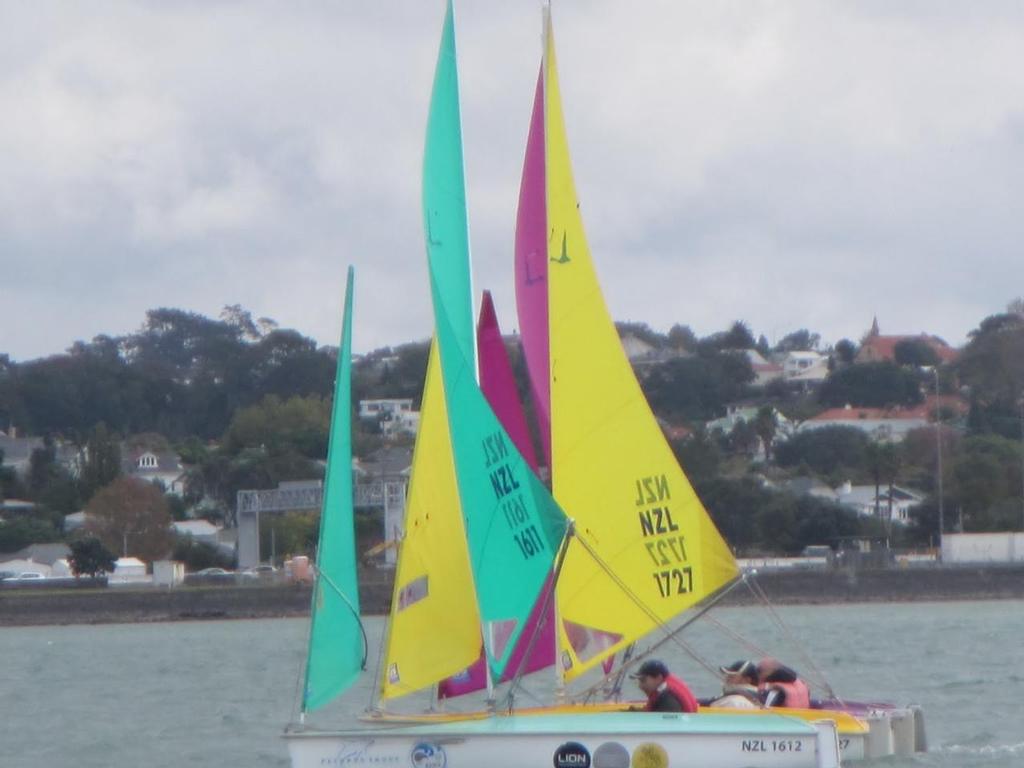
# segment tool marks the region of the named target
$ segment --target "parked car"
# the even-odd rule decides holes
[[[46,578],[43,574],[36,572],[21,572],[21,573],[4,578],[3,581],[10,582],[21,582],[42,580]]]
[[[195,575],[202,576],[221,576],[232,575],[231,572],[219,567],[208,567],[196,572]]]
[[[278,569],[272,565],[268,564],[263,564],[251,567],[241,572],[241,576],[246,579],[253,579],[272,580],[276,578],[278,573]]]
[[[185,584],[202,585],[218,585],[234,584],[238,578],[238,574],[220,567],[210,567],[185,575]]]

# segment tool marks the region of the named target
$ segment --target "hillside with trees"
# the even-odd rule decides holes
[[[946,530],[997,530],[1024,525],[1021,470],[1024,421],[1024,308],[1018,300],[1004,313],[983,319],[954,363],[940,364],[931,347],[912,338],[896,345],[894,360],[858,364],[856,343],[846,339],[823,349],[819,334],[803,328],[784,335],[774,346],[741,322],[702,338],[680,323],[663,335],[639,323],[620,323],[620,333],[634,336],[653,351],[635,367],[648,401],[670,435],[680,461],[729,541],[742,552],[797,552],[804,546],[856,535],[879,535],[878,521],[862,519],[830,502],[777,490],[792,478],[811,477],[834,487],[847,481],[885,488],[907,485],[926,494],[909,527],[885,533],[907,545],[929,543],[937,529],[939,442],[942,447],[942,480]],[[0,429],[43,438],[22,474],[0,467],[0,498],[34,501],[33,514],[13,517],[0,526],[0,551],[13,551],[29,543],[61,538],[65,514],[89,508],[101,519],[118,520],[119,503],[140,493],[121,477],[121,446],[173,450],[187,468],[185,497],[162,495],[166,508],[150,498],[146,506],[159,521],[195,514],[231,524],[237,490],[319,477],[326,447],[337,350],[231,305],[216,319],[169,308],[151,310],[136,333],[74,343],[65,354],[19,363],[0,354]],[[942,424],[910,432],[900,443],[880,444],[850,426],[801,431],[800,423],[831,407],[913,408],[937,389],[943,396],[965,398],[970,407],[966,416],[939,407],[929,416]],[[429,343],[420,341],[374,351],[354,361],[354,398],[410,398],[419,408]],[[793,387],[782,378],[757,386],[752,358],[775,359],[792,352],[820,352],[828,361],[828,375],[817,388]],[[316,515],[286,525],[277,535],[303,548],[315,541]],[[356,452],[364,457],[385,443],[378,424],[357,421]],[[756,414],[724,431],[704,428],[740,405]],[[526,398],[529,388],[517,338],[508,341],[520,392]],[[119,552],[115,533],[128,523],[91,531],[109,550]],[[82,458],[73,472],[59,453],[70,445]],[[187,553],[196,563],[209,553]]]

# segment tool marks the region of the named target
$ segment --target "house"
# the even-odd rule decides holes
[[[418,411],[413,410],[413,400],[409,398],[397,398],[393,399],[383,399],[363,400],[359,401],[359,419],[379,421],[383,434],[390,435],[400,433],[417,434],[420,416]]]
[[[752,382],[753,386],[762,387],[769,383],[783,378],[784,374],[784,370],[782,366],[775,362],[769,361],[755,349],[746,349],[741,351],[750,364],[756,379]]]
[[[177,454],[170,451],[158,451],[142,448],[129,449],[127,445],[122,445],[122,474],[155,483],[162,486],[166,492],[178,496],[184,495],[185,489],[186,474]]]
[[[877,318],[874,318],[871,328],[862,340],[855,359],[855,363],[863,363],[895,361],[895,348],[899,343],[907,341],[916,341],[921,342],[933,350],[943,364],[951,362],[957,358],[957,350],[951,347],[942,339],[936,336],[923,333],[916,335],[881,335],[879,329]]]
[[[146,564],[142,561],[135,557],[125,556],[116,559],[114,570],[108,577],[108,583],[112,586],[118,584],[142,583],[152,581],[146,572]]]
[[[91,516],[83,510],[77,512],[65,515],[64,520],[64,530],[66,534],[82,528],[86,525]]]
[[[891,492],[887,484],[880,486],[877,493],[874,485],[854,486],[848,481],[835,490],[835,501],[841,505],[857,512],[861,517],[873,517],[877,515],[885,521],[889,512],[891,498],[892,524],[905,525],[910,522],[909,510],[924,501],[924,495],[913,490],[898,486],[893,486]]]
[[[52,566],[58,560],[69,557],[71,553],[70,548],[62,542],[40,543],[28,545],[12,555],[12,557],[29,560],[48,566]]]
[[[815,351],[790,351],[785,353],[778,360],[783,369],[783,373],[787,382],[797,383],[808,386],[820,384],[829,376],[828,357]]]
[[[8,434],[0,433],[0,451],[3,455],[3,467],[13,469],[20,477],[26,477],[30,468],[32,454],[35,450],[45,448],[45,442],[43,438],[37,437],[17,437],[17,430],[11,429]],[[79,462],[79,452],[78,448],[70,444],[58,442],[55,446],[57,463],[71,472],[73,476],[78,476]]]
[[[0,559],[0,572],[12,574],[33,573],[38,573],[45,577],[49,577],[52,573],[51,566],[28,559],[19,558],[15,556],[6,556],[10,559]]]
[[[727,406],[726,416],[710,421],[705,425],[708,432],[719,429],[727,435],[741,422],[752,424],[756,423],[761,405],[754,403],[738,403]],[[776,427],[775,442],[788,439],[796,432],[797,426],[778,410],[773,407],[771,409],[775,418]]]
[[[889,485],[880,486],[877,493],[874,485],[862,485],[854,486],[848,481],[834,489],[814,478],[800,477],[787,481],[783,487],[791,493],[811,496],[838,504],[855,512],[861,517],[875,517],[877,508],[878,515],[884,522],[889,510]],[[913,490],[895,485],[892,490],[892,524],[905,525],[910,522],[909,510],[924,501],[924,495]]]
[[[901,442],[910,431],[927,426],[939,412],[952,411],[958,417],[967,413],[968,405],[960,396],[927,396],[922,404],[910,407],[877,408],[852,406],[848,404],[841,408],[832,408],[816,415],[801,424],[800,432],[827,427],[842,426],[860,429],[875,441],[886,442]]]
[[[177,536],[190,537],[199,542],[217,546],[220,542],[219,536],[221,528],[205,519],[176,521],[171,524],[171,529]]]

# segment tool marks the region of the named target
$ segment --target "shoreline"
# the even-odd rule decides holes
[[[72,625],[308,617],[312,589],[298,585],[249,585],[245,586],[183,586],[172,589],[116,587],[101,589],[0,589],[0,627]],[[823,605],[1000,600],[1024,600],[1024,566],[957,566],[953,567],[847,571],[762,571],[757,574],[757,583],[773,605]],[[392,592],[391,579],[381,579],[379,572],[365,574],[360,586],[363,615],[387,615]],[[759,602],[749,589],[739,586],[722,599],[720,606],[749,606]]]

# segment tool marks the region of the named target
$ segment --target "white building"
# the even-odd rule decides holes
[[[784,374],[784,370],[782,366],[775,362],[769,361],[755,349],[744,349],[742,352],[750,364],[755,375],[754,386],[764,386],[771,382],[783,378]]]
[[[359,404],[359,419],[379,421],[382,432],[386,435],[390,435],[403,432],[415,435],[418,429],[420,415],[418,411],[413,410],[413,400],[406,398],[389,399],[361,400]]]
[[[855,510],[860,516],[871,517],[877,515],[885,521],[889,513],[890,505],[890,494],[888,485],[880,485],[877,493],[874,485],[853,486],[848,481],[835,490],[835,499],[840,505]],[[912,490],[897,486],[893,486],[891,497],[892,524],[905,525],[910,522],[909,512],[911,508],[920,504],[924,499],[923,495]]]
[[[122,474],[157,483],[163,487],[165,492],[180,496],[184,495],[186,474],[178,456],[172,452],[159,452],[148,450],[135,450],[128,453],[122,445]]]
[[[887,409],[848,406],[830,409],[802,423],[800,427],[800,432],[835,426],[850,427],[861,430],[877,442],[901,442],[908,432],[929,425],[928,414],[924,407]]]

